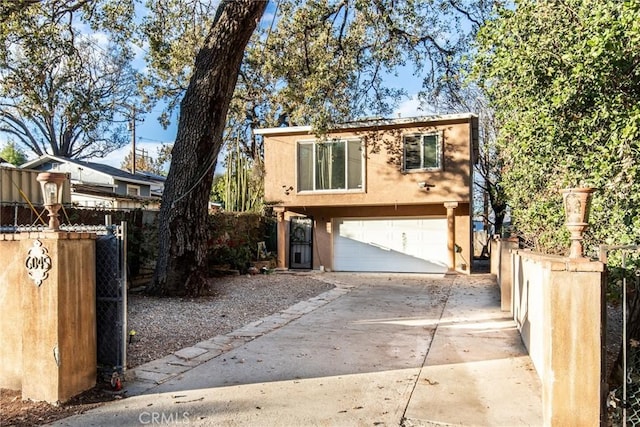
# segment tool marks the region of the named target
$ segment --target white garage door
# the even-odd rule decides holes
[[[333,220],[333,265],[335,271],[392,272],[409,272],[442,273],[447,271],[447,218],[393,218],[345,219]]]

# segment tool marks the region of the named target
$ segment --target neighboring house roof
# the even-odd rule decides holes
[[[4,158],[0,157],[0,166],[11,168],[15,168],[15,166],[14,165],[10,163],[6,160]]]
[[[156,181],[164,182],[166,179],[166,177],[161,175],[146,171],[136,171],[136,175],[141,175],[151,180]]]
[[[465,113],[461,114],[456,114],[434,115],[411,117],[390,119],[388,118],[379,118],[361,119],[349,122],[342,123],[334,125],[331,131],[376,127],[390,127],[415,124],[419,123],[443,121],[466,120],[473,118],[477,118],[477,115],[470,113]],[[289,127],[282,127],[255,129],[254,133],[260,135],[293,134],[291,133],[306,133],[314,131],[311,126],[293,126]]]
[[[73,192],[80,193],[86,195],[90,195],[113,198],[134,200],[138,201],[142,201],[149,198],[147,197],[143,197],[126,194],[119,194],[112,191],[111,189],[94,185],[80,184],[72,184]],[[159,199],[159,197],[152,195],[152,199]]]
[[[156,196],[161,197],[163,192],[166,179],[166,177],[146,171],[136,171],[136,176],[140,175],[145,177],[145,178],[149,179],[150,189],[152,195]]]
[[[107,165],[98,163],[81,161],[79,160],[66,158],[50,155],[44,155],[36,159],[28,162],[20,166],[22,168],[36,168],[41,165],[51,162],[68,163],[74,164],[85,168],[89,168],[97,172],[110,176],[119,180],[136,184],[145,184],[150,185],[154,183],[164,183],[165,177],[158,175],[148,173],[148,172],[132,174],[126,171]]]

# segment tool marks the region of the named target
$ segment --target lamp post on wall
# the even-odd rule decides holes
[[[44,172],[46,173],[39,173],[36,178],[38,182],[40,182],[45,207],[49,214],[49,230],[54,231],[59,230],[60,224],[58,212],[62,204],[62,198],[64,183],[66,179],[66,174],[62,173]]]

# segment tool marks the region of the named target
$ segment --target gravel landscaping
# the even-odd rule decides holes
[[[247,324],[285,309],[297,303],[311,298],[335,287],[321,280],[321,276],[316,274],[287,274],[281,274],[230,276],[210,279],[210,295],[199,298],[159,298],[145,296],[139,293],[130,293],[128,299],[128,330],[136,330],[135,335],[128,347],[127,366],[131,368],[168,355],[180,349],[215,336],[228,333]],[[83,412],[100,404],[121,397],[111,392],[103,383],[60,406],[55,406],[42,402],[21,401],[20,391],[0,390],[0,426],[31,426],[44,425],[59,419]]]
[[[211,296],[196,298],[161,298],[130,294],[128,302],[128,329],[136,332],[128,348],[127,365],[130,368],[161,358],[182,348],[189,347],[201,341],[230,332],[252,322],[287,308],[297,303],[311,298],[333,288],[331,284],[318,280],[320,276],[316,274],[288,274],[248,275],[210,279]]]

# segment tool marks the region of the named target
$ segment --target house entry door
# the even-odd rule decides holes
[[[292,217],[290,220],[290,233],[289,268],[294,269],[312,269],[313,263],[312,255],[313,251],[313,219],[308,217]]]

